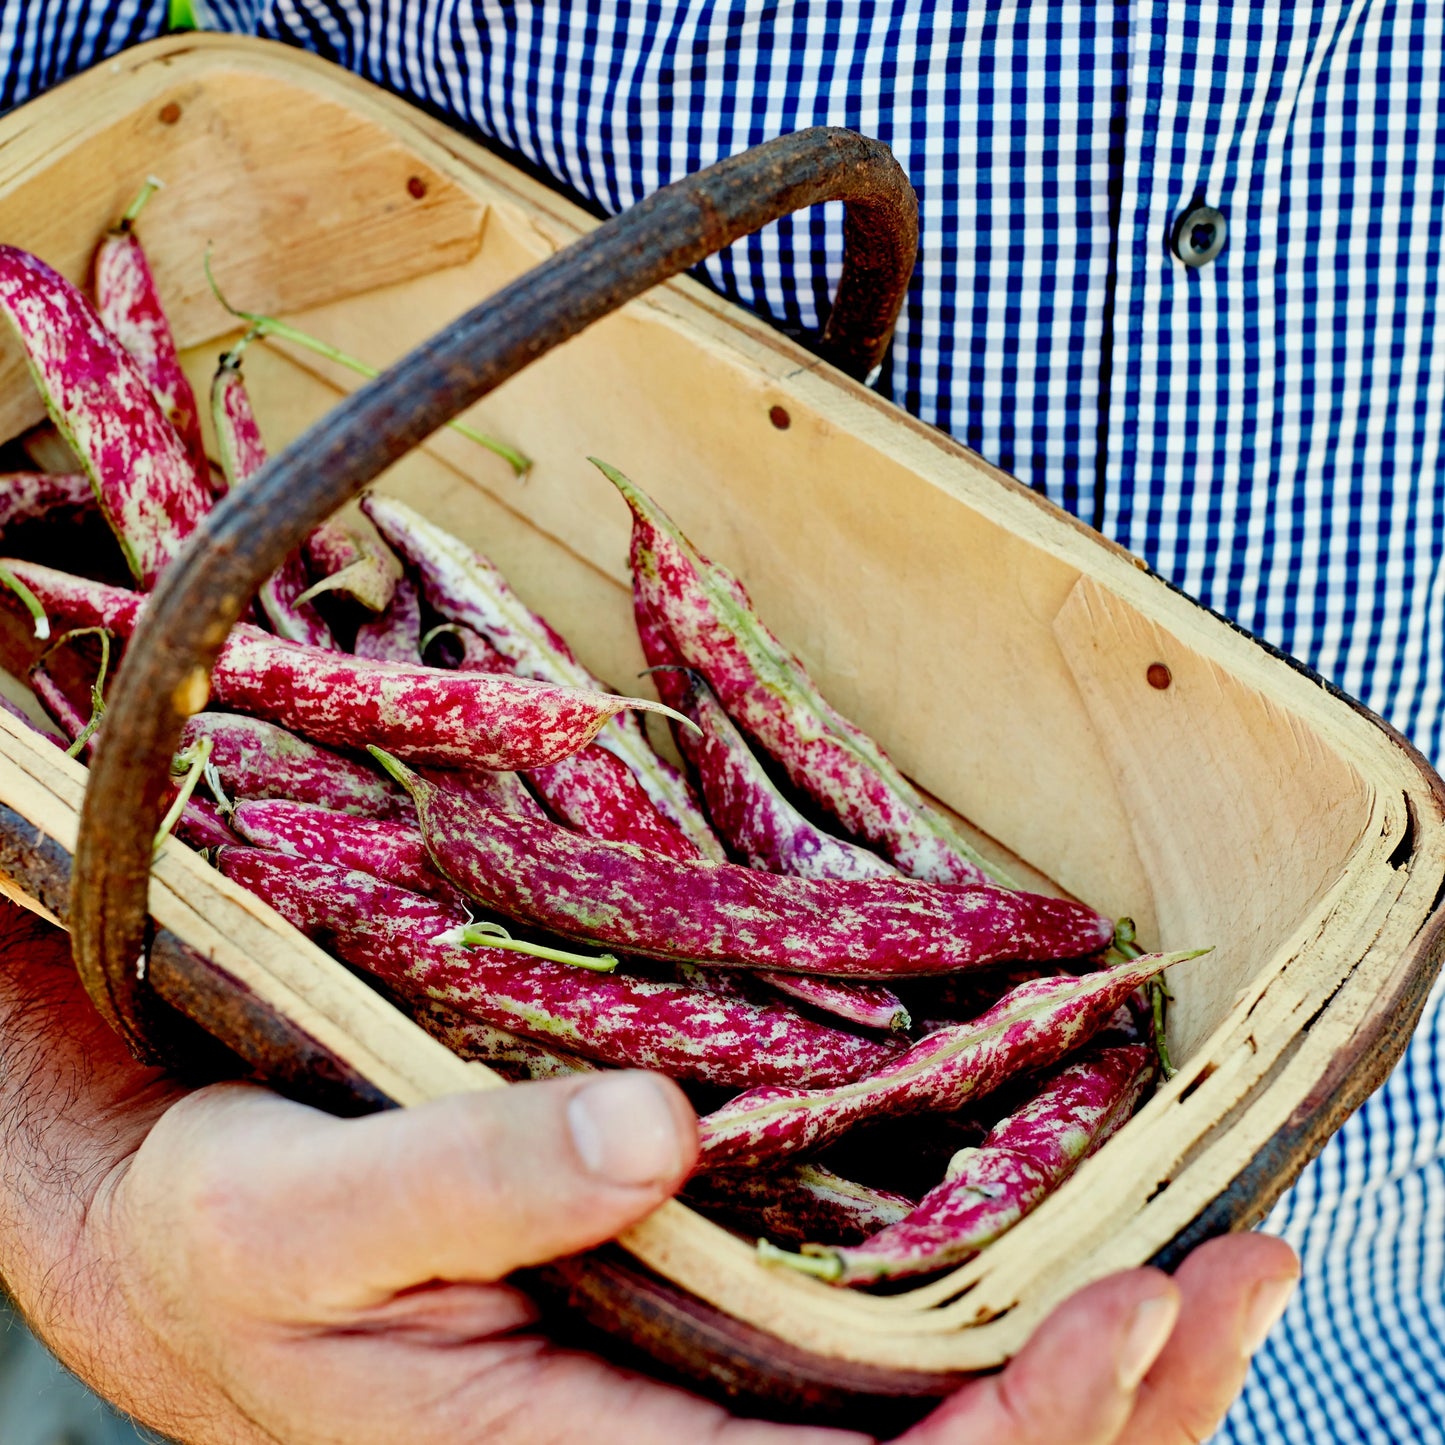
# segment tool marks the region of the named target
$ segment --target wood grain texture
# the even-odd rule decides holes
[[[449,179],[423,147],[405,146],[341,100],[313,93],[298,125],[287,83],[262,71],[223,66],[176,74],[183,66],[131,55],[109,63],[129,80],[130,105],[124,113],[92,100],[98,76],[88,76],[50,92],[45,107],[23,107],[8,130],[22,143],[0,154],[6,241],[40,255],[75,284],[87,284],[97,241],[117,220],[150,174],[166,183],[149,201],[139,229],[179,345],[188,347],[232,328],[233,323],[211,294],[201,265],[208,243],[217,249],[216,274],[224,290],[245,298],[248,309],[269,313],[292,310],[461,262],[479,249],[486,219],[486,204]],[[0,435],[12,435],[41,417],[17,343],[8,334],[0,339]]]
[[[475,409],[478,421],[535,458],[526,484],[463,438],[438,433],[380,482],[496,558],[527,602],[551,616],[596,673],[626,687],[640,661],[628,621],[625,508],[582,458],[604,455],[654,493],[702,548],[743,577],[773,628],[801,654],[831,700],[877,735],[911,778],[1061,888],[1114,913],[1130,912],[1162,946],[1220,945],[1180,978],[1172,1034],[1181,1074],[1038,1212],[959,1271],[892,1296],[851,1295],[758,1268],[747,1244],[675,1204],[628,1233],[622,1244],[666,1289],[602,1272],[580,1294],[676,1368],[773,1401],[915,1391],[1006,1359],[1059,1297],[1091,1279],[1255,1218],[1396,1057],[1439,963],[1445,815],[1436,778],[1398,736],[1311,676],[1206,612],[1037,496],[693,284],[680,280],[652,292],[504,385]],[[8,239],[54,238],[62,267],[78,265],[118,199],[35,202],[47,185],[63,193],[89,174],[80,142],[104,134],[109,174],[171,170],[155,208],[194,188],[214,197],[218,271],[244,305],[276,304],[309,330],[382,365],[591,225],[580,213],[458,136],[311,58],[250,41],[161,41],[0,122],[0,214]],[[156,918],[303,1025],[381,1091],[406,1102],[487,1083],[185,851],[168,844],[151,887]],[[286,293],[285,259],[254,238],[231,274],[225,247],[250,224],[215,178],[246,159],[251,110],[235,102],[259,85],[286,102],[289,129],[321,123],[363,153],[426,166],[457,194],[455,209],[373,251],[373,238],[341,226],[303,292]],[[83,773],[18,727],[0,721],[0,800],[70,847]],[[279,447],[354,387],[351,379],[278,350],[254,350],[246,365],[267,439]],[[175,148],[152,119],[158,95],[205,95],[236,135],[221,150]],[[225,318],[188,307],[182,249],[162,273],[178,286],[192,378],[209,383],[207,338],[227,331]],[[287,184],[325,194],[335,182],[307,149],[280,163]],[[254,159],[234,194],[297,226]],[[0,377],[1,435],[28,415],[24,380]],[[1152,662],[1170,667],[1169,689],[1148,687]],[[778,404],[791,415],[787,432],[767,419]]]

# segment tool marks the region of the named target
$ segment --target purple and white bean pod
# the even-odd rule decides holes
[[[527,779],[553,816],[566,826],[589,837],[630,844],[675,859],[698,859],[703,856],[699,846],[661,814],[640,782],[622,760],[596,740],[569,757],[547,767],[531,770]]]
[[[676,673],[676,689],[659,681],[660,694],[699,725],[700,735],[678,729],[677,744],[694,770],[710,819],[729,849],[749,866],[771,872],[797,876],[836,879],[897,876],[897,870],[874,852],[823,831],[799,813],[774,783],[701,675],[689,672]]]
[[[369,743],[421,763],[467,768],[527,769],[554,762],[588,743],[610,718],[632,707],[677,716],[659,702],[593,693],[518,677],[448,671],[424,666],[375,662],[276,638],[247,623],[238,623],[223,644],[210,680],[215,701],[272,721],[321,742],[343,747]],[[16,562],[13,572],[30,586],[48,613],[79,625],[99,625],[122,637],[135,629],[143,597],[35,565]]]
[[[737,1227],[789,1244],[821,1239],[844,1245],[857,1243],[907,1217],[917,1207],[908,1196],[858,1183],[815,1163],[795,1163],[770,1171],[745,1171],[696,1176],[687,1184],[682,1200]]]
[[[55,474],[40,472],[0,473],[0,533],[15,524],[90,511],[96,507],[96,499],[89,478],[81,473]]]
[[[384,537],[419,574],[427,600],[439,615],[476,631],[496,648],[519,676],[607,692],[607,688],[579,662],[564,639],[544,619],[522,604],[495,564],[399,501],[372,493],[362,500],[362,508]],[[721,860],[725,855],[684,778],[650,746],[639,719],[624,714],[598,734],[599,744],[618,755],[634,774],[664,817],[692,839],[706,856]]]
[[[265,717],[332,746],[374,745],[417,762],[443,766],[513,770],[541,767],[584,747],[611,718],[630,708],[667,712],[663,704],[584,691],[517,677],[447,671],[419,665],[375,662],[283,641],[244,623],[235,626],[223,647],[211,679],[215,700],[255,716]]]
[[[5,559],[3,565],[30,588],[52,620],[60,625],[56,629],[103,628],[124,639],[133,632],[146,599],[145,594],[111,586],[34,563]],[[9,595],[0,591],[0,602]]]
[[[451,622],[432,628],[422,640],[423,659],[432,655],[431,648],[436,639],[443,637],[447,638],[448,650],[455,658],[454,662],[449,660],[440,664],[465,671],[492,672],[515,675],[516,669],[485,637],[463,624]]]
[[[211,739],[210,764],[232,800],[278,798],[313,804],[363,817],[410,818],[413,810],[406,793],[378,771],[302,738],[275,724],[248,716],[207,711],[193,715],[184,725],[180,744],[182,752],[195,746],[203,736]]]
[[[1024,1107],[996,1124],[977,1148],[962,1150],[949,1165],[948,1178],[930,1193],[908,1215],[853,1247],[804,1243],[802,1256],[791,1256],[760,1243],[760,1257],[768,1262],[782,1263],[840,1285],[859,1285],[935,1271],[961,1264],[1012,1227],[1069,1177],[1075,1168],[1128,1121],[1155,1072],[1156,1058],[1147,1046],[1104,1049],[1062,1070]]]
[[[912,1021],[906,1005],[893,991],[878,983],[849,982],[837,979],[785,973],[769,970],[757,975],[771,987],[793,999],[860,1026],[891,1031],[909,1030]]]
[[[701,1170],[750,1166],[821,1146],[869,1116],[952,1111],[996,1088],[1013,1074],[1051,1065],[1089,1040],[1137,987],[1178,962],[1198,956],[1196,951],[1147,956],[1081,977],[1062,976],[1023,983],[978,1020],[931,1034],[866,1079],[835,1088],[816,1090],[761,1088],[741,1095],[701,1121]]]
[[[899,876],[897,870],[873,852],[824,832],[801,815],[773,782],[699,674],[681,670],[658,689],[665,700],[693,719],[701,734],[678,729],[677,743],[691,764],[712,823],[730,850],[751,868],[794,876],[838,879]],[[911,1025],[908,1010],[896,994],[882,986],[771,972],[762,975],[771,986],[788,996],[865,1027],[906,1030]]]
[[[0,309],[18,335],[53,423],[75,451],[135,579],[148,589],[212,504],[210,491],[197,475],[183,441],[162,410],[141,370],[105,326],[83,294],[38,258],[11,246],[0,245]]]
[[[1107,947],[1114,933],[1112,922],[1077,902],[980,885],[942,888],[900,878],[829,880],[784,877],[708,860],[677,860],[624,844],[591,839],[545,823],[497,815],[418,776],[372,750],[412,793],[427,846],[439,869],[469,896],[506,917],[524,919],[565,937],[592,941],[642,956],[851,978],[893,978],[948,972],[1008,959],[1076,958]]]
[[[484,809],[547,822],[546,810],[528,788],[521,774],[511,771],[490,771],[483,769],[448,771],[437,769],[420,769],[422,775],[440,786],[446,787],[467,797]],[[414,804],[407,809],[408,820],[415,823]]]
[[[437,899],[463,913],[466,908],[459,892],[433,868],[419,829],[409,821],[363,817],[311,804],[277,798],[237,802],[230,821],[233,827],[248,843],[292,857],[362,871],[395,885]]]
[[[411,1008],[413,1018],[427,1033],[464,1059],[482,1062],[512,1081],[567,1077],[596,1071],[599,1066],[583,1058],[466,1017],[446,1005],[427,998]]]
[[[223,814],[217,805],[205,799],[193,797],[188,800],[175,828],[176,835],[191,846],[201,850],[241,844],[244,840],[229,827]]]
[[[234,352],[222,356],[212,383],[211,408],[225,482],[230,490],[241,486],[266,463],[268,456],[242,376],[239,356]],[[293,551],[273,574],[263,582],[257,595],[263,612],[278,636],[317,648],[334,649],[336,645],[329,628],[313,607],[301,599],[309,580],[299,551]]]
[[[315,528],[302,547],[308,567],[317,580],[307,591],[308,598],[330,591],[344,592],[372,613],[381,613],[389,607],[402,576],[401,562],[388,547],[373,535],[368,536],[339,520],[331,519]]]
[[[753,1004],[669,983],[539,963],[498,949],[452,943],[461,919],[454,909],[360,873],[286,858],[262,850],[222,848],[216,858],[221,871],[264,900],[303,932],[320,939],[346,962],[379,978],[389,988],[411,999],[434,998],[467,1017],[611,1064],[654,1069],[678,1077],[744,1088],[764,1079],[835,1081],[861,1077],[897,1052],[890,1047],[805,1020],[787,1008]]]
[[[105,326],[134,360],[161,409],[179,434],[198,479],[207,489],[211,489],[211,470],[205,449],[197,400],[180,362],[175,342],[149,262],[129,219],[110,232],[102,241],[94,260],[94,282],[97,310]]]
[[[409,580],[402,578],[396,581],[389,604],[372,619],[358,627],[353,650],[356,655],[369,660],[421,664],[423,660],[421,649],[421,610],[419,593]]]
[[[621,492],[633,513],[631,555],[638,628],[650,665],[687,664],[703,673],[727,713],[782,765],[794,785],[839,819],[847,831],[883,849],[903,873],[938,883],[969,883],[991,878],[1006,885],[1012,882],[977,853],[943,814],[928,806],[877,744],[826,701],[800,661],[766,628],[737,577],[701,555],[656,504],[617,470],[592,459]]]

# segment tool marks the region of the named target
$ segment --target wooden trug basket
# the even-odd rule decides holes
[[[1146,945],[1215,950],[1171,972],[1170,1046],[1180,1073],[1045,1205],[967,1266],[887,1297],[850,1293],[757,1264],[749,1245],[674,1202],[608,1249],[554,1272],[578,1310],[674,1368],[785,1408],[828,1408],[857,1395],[927,1397],[1010,1356],[1057,1301],[1090,1280],[1255,1222],[1398,1057],[1438,968],[1445,839],[1441,783],[1411,747],[1367,711],[1164,584],[1135,559],[963,449],[686,279],[659,286],[506,383],[468,415],[535,459],[528,481],[454,433],[438,432],[380,482],[488,553],[599,674],[628,690],[642,664],[631,619],[625,506],[583,458],[605,456],[654,494],[705,552],[740,574],[775,631],[802,655],[832,701],[876,736],[922,788],[969,820],[982,846],[1035,880],[1136,920]],[[166,181],[146,212],[143,235],[199,393],[235,323],[210,296],[200,263],[207,241],[227,295],[248,309],[283,315],[350,352],[384,365],[594,225],[583,213],[447,128],[342,72],[292,50],[237,38],[182,37],[131,51],[0,121],[0,235],[85,283],[95,243],[149,173]],[[203,1023],[237,1007],[254,1022],[253,1053],[293,1086],[329,1071],[338,1097],[404,1104],[501,1082],[482,1066],[459,1061],[282,921],[179,844],[165,846],[152,873],[150,983]],[[0,887],[62,922],[86,772],[0,715]],[[247,377],[267,437],[279,450],[354,388],[354,378],[311,357],[269,345],[247,353]],[[16,347],[0,350],[0,439],[16,436],[44,416]]]

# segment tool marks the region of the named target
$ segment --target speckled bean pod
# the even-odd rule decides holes
[[[361,871],[414,892],[422,893],[465,911],[460,894],[433,867],[420,832],[412,822],[395,819],[364,818],[325,807],[280,799],[266,799],[237,802],[232,815],[232,826],[248,843],[292,857]]]
[[[512,771],[490,771],[483,769],[463,771],[446,771],[438,769],[421,769],[422,775],[439,785],[460,793],[485,809],[542,821],[547,821],[547,815],[541,804],[528,788],[521,775]],[[407,813],[409,820],[414,822],[414,808],[408,808]]]
[[[613,974],[597,975],[485,947],[466,948],[446,940],[460,921],[455,910],[366,875],[250,849],[220,849],[219,869],[262,898],[303,932],[321,938],[347,963],[377,976],[386,986],[411,999],[434,998],[470,1018],[548,1042],[607,1063],[655,1069],[674,1076],[742,1088],[762,1080],[841,1080],[862,1077],[896,1052],[886,1046],[805,1020],[786,1008],[746,1003],[674,984]]]
[[[837,979],[784,973],[770,970],[757,975],[770,986],[787,996],[852,1023],[865,1027],[888,1030],[907,1030],[911,1024],[911,1017],[905,1004],[893,991],[878,983],[847,982]]]
[[[693,986],[740,996],[751,996],[751,985],[755,982],[853,1024],[892,1031],[908,1029],[912,1023],[906,1006],[892,991],[877,983],[846,982],[836,979],[787,974],[769,970],[752,972],[680,962],[674,964],[675,976]]]
[[[144,594],[115,587],[37,564],[5,558],[3,565],[28,586],[41,603],[58,632],[67,628],[102,627],[123,639],[133,632],[146,598]],[[7,592],[0,592],[0,603],[15,604]]]
[[[81,473],[55,474],[40,472],[0,473],[0,532],[18,523],[56,517],[60,513],[74,514],[95,509],[96,499],[88,477]]]
[[[229,353],[221,357],[211,388],[211,411],[226,485],[233,489],[239,487],[267,462],[267,453],[242,376],[239,358]],[[311,604],[298,601],[310,582],[299,551],[292,552],[260,588],[257,596],[264,614],[279,637],[325,650],[337,647],[329,628]]]
[[[323,591],[342,591],[373,613],[381,613],[389,606],[403,574],[400,561],[386,545],[373,535],[365,535],[341,521],[333,519],[323,523],[310,534],[303,547],[308,567],[317,580],[310,590],[313,596]]]
[[[504,656],[482,635],[461,623],[449,623],[434,630],[429,637],[445,632],[458,653],[455,662],[450,664],[463,671],[491,672],[515,675],[516,670]]]
[[[175,834],[195,848],[203,849],[240,844],[243,840],[227,824],[219,807],[208,800],[192,797],[187,803],[175,827]]]
[[[29,681],[32,691],[46,713],[58,726],[68,743],[75,743],[88,724],[89,719],[72,701],[48,667],[39,663],[29,673]],[[96,736],[92,735],[85,748],[86,755],[93,751]]]
[[[678,728],[677,743],[693,769],[712,823],[731,851],[750,866],[777,873],[820,878],[854,878],[896,876],[897,870],[872,851],[828,834],[805,818],[781,793],[704,680],[695,673],[681,672],[670,686],[659,679],[660,694],[699,725],[701,734]]]
[[[771,1171],[742,1171],[693,1177],[683,1195],[683,1201],[748,1232],[766,1235],[775,1242],[800,1244],[807,1240],[825,1239],[836,1244],[855,1244],[907,1217],[917,1207],[907,1196],[851,1181],[816,1163],[797,1163]]]
[[[0,245],[0,308],[18,335],[52,421],[78,456],[135,579],[148,589],[211,505],[210,489],[198,478],[184,443],[162,410],[140,370],[76,288],[39,259],[12,246]]]
[[[421,638],[421,610],[419,594],[410,581],[402,577],[395,584],[390,602],[375,618],[362,624],[358,629],[353,650],[356,655],[370,660],[419,664],[423,661],[420,648]]]
[[[601,745],[600,739],[553,765],[529,771],[528,780],[552,814],[563,824],[589,837],[627,843],[675,859],[698,859],[703,856],[695,843],[659,813],[641,783],[621,759]]]
[[[203,736],[211,739],[210,762],[232,800],[278,798],[316,805],[363,817],[410,819],[413,809],[405,793],[377,770],[349,759],[262,719],[209,711],[189,717],[182,731],[181,750],[192,748]]]
[[[692,765],[712,823],[730,849],[749,866],[770,872],[817,878],[853,878],[897,876],[897,870],[873,852],[822,831],[799,813],[775,785],[700,675],[682,672],[676,699],[668,687],[659,691],[702,729],[701,736],[680,728],[676,734],[679,745]],[[883,987],[768,972],[764,976],[771,985],[787,995],[862,1026],[905,1030],[910,1024],[908,1011],[897,995]]]
[[[545,620],[524,605],[493,563],[398,500],[373,494],[363,499],[363,509],[389,543],[418,571],[427,600],[441,616],[475,630],[499,650],[518,675],[606,692],[606,687],[579,662],[564,639]],[[619,757],[636,776],[661,814],[691,838],[706,856],[720,860],[726,855],[682,775],[653,751],[638,718],[623,715],[599,733],[598,742]]]
[[[80,737],[90,721],[70,700],[48,669],[39,665],[31,671],[29,680],[36,697],[64,733],[64,740],[58,739],[38,728],[34,728],[63,749]],[[227,825],[218,807],[204,799],[193,797],[188,800],[174,829],[177,836],[198,849],[238,843],[242,840]],[[99,734],[93,732],[84,746],[83,755],[88,758],[94,751]],[[35,727],[18,709],[11,709],[20,717]]]
[[[804,1244],[803,1257],[782,1261],[840,1285],[859,1285],[935,1271],[963,1263],[1027,1215],[1064,1182],[1076,1167],[1127,1122],[1154,1073],[1156,1059],[1147,1046],[1104,1049],[1059,1072],[1025,1107],[998,1122],[977,1148],[961,1150],[950,1165],[947,1179],[931,1192],[905,1217],[855,1246]]]
[[[711,820],[726,845],[749,866],[771,872],[818,878],[852,878],[898,876],[897,871],[874,853],[825,833],[807,820],[783,797],[699,674],[679,670],[659,690],[664,699],[688,715],[702,729],[701,735],[678,728],[677,741],[692,765]],[[894,992],[880,985],[769,972],[759,976],[781,993],[856,1024],[872,1028],[907,1029],[911,1023],[907,1008]]]
[[[702,858],[701,848],[660,813],[642,784],[615,752],[604,748],[600,737],[558,762],[530,770],[526,781],[559,821],[591,838],[608,838],[676,858]],[[513,665],[481,634],[462,623],[450,623],[447,630],[462,649],[456,668],[462,672],[494,672],[515,676]],[[503,807],[503,811],[537,815],[535,809]]]
[[[240,622],[223,645],[212,674],[211,691],[215,701],[275,722],[318,741],[343,747],[371,743],[419,762],[463,768],[523,769],[544,766],[587,744],[610,718],[629,708],[668,712],[660,703],[593,693],[521,678],[376,662],[285,641]],[[31,564],[16,563],[12,571],[29,585],[51,616],[67,618],[72,625],[102,625],[124,637],[134,629],[143,597]]]
[[[1070,958],[1092,954],[1109,944],[1113,924],[1080,903],[986,886],[939,888],[905,879],[819,880],[770,875],[733,864],[676,860],[623,844],[591,839],[545,823],[494,814],[393,764],[394,774],[412,793],[428,848],[441,871],[469,896],[506,916],[525,919],[565,937],[595,941],[637,955],[829,976],[887,978],[946,972],[1011,958]]]
[[[563,1077],[597,1071],[599,1064],[464,1016],[445,1004],[427,999],[415,1004],[411,1011],[416,1022],[429,1034],[464,1059],[482,1062],[512,1081]]]
[[[701,1121],[702,1169],[749,1166],[823,1145],[870,1115],[952,1111],[996,1088],[1011,1075],[1051,1065],[1089,1040],[1136,987],[1194,952],[1145,956],[1083,977],[1061,976],[1024,983],[977,1020],[929,1035],[865,1080],[830,1089],[761,1088],[741,1095]]]
[[[203,439],[200,415],[195,394],[181,366],[173,336],[148,259],[130,223],[124,221],[103,239],[94,260],[94,282],[97,310],[101,320],[135,362],[160,407],[181,438],[197,478],[208,491],[212,488],[212,474]]]
[[[225,642],[211,679],[216,700],[256,716],[267,717],[320,742],[338,746],[375,745],[418,762],[445,766],[509,770],[542,767],[584,746],[610,718],[631,707],[662,711],[662,704],[601,694],[515,677],[447,671],[416,665],[376,662],[287,642],[240,623]]]
[[[631,553],[635,604],[644,651],[653,666],[683,663],[702,671],[728,714],[778,760],[794,785],[839,819],[847,831],[884,850],[905,875],[930,881],[968,883],[988,878],[1011,883],[998,869],[985,862],[941,813],[928,806],[877,744],[825,700],[801,663],[762,622],[738,579],[701,555],[656,504],[615,469],[599,464],[633,511]]]

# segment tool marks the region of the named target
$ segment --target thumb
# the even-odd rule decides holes
[[[686,1176],[698,1151],[695,1115],[678,1087],[661,1076],[630,1070],[451,1096],[413,1108],[341,1121],[257,1090],[235,1087],[206,1090],[183,1104],[192,1157],[165,1161],[158,1176],[174,1191],[176,1179],[188,1179],[181,1233],[206,1269],[244,1284],[249,1304],[313,1316],[366,1308],[409,1288],[436,1280],[490,1282],[518,1268],[586,1249],[614,1236],[668,1198]],[[256,1290],[287,1296],[258,1302]],[[202,1102],[203,1117],[187,1107]]]

